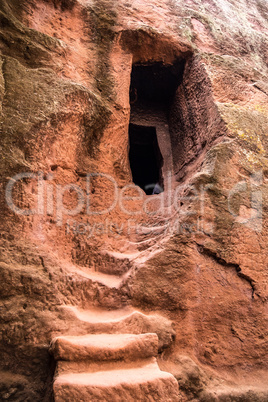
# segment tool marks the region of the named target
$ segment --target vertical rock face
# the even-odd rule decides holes
[[[268,9],[265,0],[150,1],[24,0],[2,0],[0,6],[0,45],[1,177],[0,344],[0,399],[14,401],[51,400],[55,362],[48,352],[53,337],[83,337],[89,334],[157,334],[160,344],[158,364],[162,370],[173,374],[179,383],[180,393],[174,388],[173,400],[267,400],[267,319],[267,207],[268,203],[267,112]],[[161,156],[156,177],[165,192],[148,196],[138,187],[134,187],[129,159],[129,123],[154,132],[157,151]],[[175,378],[149,366],[158,379],[154,386],[154,400],[167,400],[166,384]],[[127,399],[120,385],[112,383],[104,399],[122,390],[122,400]],[[134,306],[139,312],[118,322],[118,315]],[[128,395],[136,395],[132,377],[129,371]],[[151,384],[137,385],[146,394]],[[108,314],[101,324],[93,318]],[[69,398],[67,386],[60,401]],[[84,401],[92,390],[89,385],[85,390]],[[135,138],[139,151],[144,145]],[[150,317],[150,324],[144,318],[144,312]]]

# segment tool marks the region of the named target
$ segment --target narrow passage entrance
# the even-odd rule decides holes
[[[144,190],[147,195],[155,194],[164,191],[165,179],[172,170],[173,167],[170,134],[169,129],[169,114],[171,105],[177,88],[182,80],[184,65],[184,61],[180,60],[173,65],[166,65],[162,63],[139,64],[134,64],[132,68],[130,92],[130,99],[131,113],[129,129],[129,159],[133,182]]]
[[[148,127],[134,124],[130,124],[129,129],[129,138],[130,146],[129,159],[134,183],[143,189],[147,195],[149,195],[160,191],[160,182],[162,182],[161,171],[163,159],[158,145],[155,127]]]

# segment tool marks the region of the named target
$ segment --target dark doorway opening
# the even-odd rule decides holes
[[[129,129],[129,140],[130,144],[129,157],[132,174],[134,183],[143,189],[147,195],[149,195],[161,192],[163,186],[163,182],[161,174],[161,170],[163,162],[163,159],[158,145],[155,127],[142,126],[134,124],[130,124]]]
[[[171,100],[172,100],[176,90],[182,81],[185,64],[185,60],[179,58],[173,65],[166,65],[160,62],[146,65],[142,64],[134,64],[132,68],[130,94],[130,101],[135,103],[138,102],[150,102],[164,104],[168,107]]]
[[[162,192],[164,188],[164,182],[172,170],[173,163],[172,158],[172,153],[170,147],[169,116],[170,109],[177,89],[182,81],[185,62],[183,59],[178,59],[172,64],[165,64],[161,62],[151,63],[145,64],[137,63],[132,66],[130,93],[130,101],[131,111],[129,131],[129,138],[130,148],[129,157],[133,180],[134,183],[142,188],[148,195]],[[154,188],[158,184],[158,188]]]

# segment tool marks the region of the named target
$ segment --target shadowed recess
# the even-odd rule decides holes
[[[130,91],[131,119],[130,117],[129,135],[130,149],[129,156],[132,175],[134,183],[142,188],[148,195],[162,192],[164,187],[164,179],[162,170],[165,159],[165,155],[162,156],[159,146],[163,149],[168,149],[168,145],[164,141],[170,142],[169,137],[169,129],[168,118],[170,107],[177,89],[182,81],[185,63],[181,58],[173,64],[164,64],[160,62],[145,64],[134,64],[132,68]]]
[[[179,59],[172,65],[166,65],[160,62],[146,65],[142,64],[134,64],[132,69],[130,94],[131,102],[140,101],[144,101],[165,103],[169,103],[172,99],[178,86],[182,81],[185,62],[184,60]]]
[[[130,165],[132,172],[134,183],[139,186],[145,191],[148,196],[158,189],[155,189],[156,184],[162,182],[161,173],[161,169],[163,161],[161,153],[158,145],[155,127],[148,127],[130,124],[129,129],[130,149],[129,153]]]

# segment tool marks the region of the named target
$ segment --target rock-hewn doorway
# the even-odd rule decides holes
[[[134,184],[139,186],[149,195],[163,191],[165,184],[168,175],[173,175],[173,164],[169,125],[169,120],[170,110],[176,90],[182,81],[184,66],[184,61],[181,59],[171,65],[167,65],[161,62],[144,64],[137,63],[132,66],[130,93],[131,116],[129,130],[129,142],[130,148],[129,153],[130,165]]]

